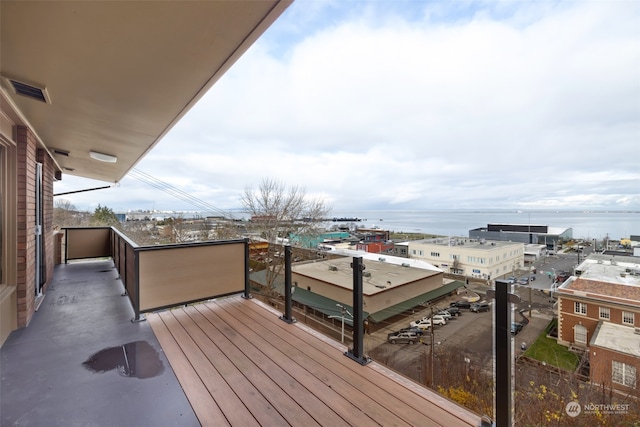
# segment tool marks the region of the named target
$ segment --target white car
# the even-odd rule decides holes
[[[414,327],[418,328],[422,330],[426,330],[430,328],[431,326],[431,319],[425,318],[418,321],[414,321],[410,323],[410,327]]]
[[[440,315],[434,315],[432,319],[431,320],[434,325],[445,325],[446,323],[446,319],[444,316]]]
[[[446,319],[441,315],[435,315],[431,318],[425,317],[418,321],[411,322],[410,325],[412,327],[417,327],[424,330],[429,328],[433,325],[446,325]]]

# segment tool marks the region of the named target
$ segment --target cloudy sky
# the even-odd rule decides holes
[[[247,186],[257,187],[265,177],[304,188],[309,196],[321,198],[335,210],[394,209],[640,209],[640,1],[389,1],[297,0],[142,162],[135,168],[221,210],[241,207],[240,196]],[[62,197],[81,209],[93,210],[98,203],[117,209],[192,210],[196,208],[135,178],[127,177],[114,188]],[[67,176],[55,186],[55,193],[99,186],[104,183]]]

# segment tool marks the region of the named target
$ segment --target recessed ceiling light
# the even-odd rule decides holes
[[[113,163],[117,162],[117,158],[116,156],[98,152],[94,151],[90,151],[90,157],[96,160],[104,162]]]

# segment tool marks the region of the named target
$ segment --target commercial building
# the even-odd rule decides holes
[[[455,237],[451,238],[440,238],[412,241],[408,242],[408,254],[410,258],[422,260],[450,273],[489,280],[513,274],[524,266],[524,244],[515,242],[491,241]]]
[[[405,311],[455,292],[465,285],[461,282],[443,279],[443,271],[423,262],[410,263],[406,260],[388,256],[375,256],[354,251],[348,251],[362,257],[366,268],[363,273],[363,301],[367,319],[375,324]],[[352,258],[346,256],[329,260],[294,264],[292,268],[292,278],[295,288],[293,299],[328,316],[337,315],[341,311],[335,304],[350,308],[352,304],[353,274],[351,266]]]
[[[638,353],[640,346],[639,332],[640,322],[640,259],[633,257],[622,257],[602,255],[591,255],[576,268],[575,274],[557,288],[558,308],[558,343],[583,352],[588,359],[591,367],[591,378],[592,382],[623,390],[629,387],[635,388],[635,372],[640,372],[640,360]]]
[[[469,238],[474,239],[497,241],[506,241],[519,242],[527,244],[542,244],[551,249],[556,249],[559,243],[568,241],[573,238],[573,232],[572,228],[549,227],[548,225],[520,224],[488,224],[487,226],[469,230]]]

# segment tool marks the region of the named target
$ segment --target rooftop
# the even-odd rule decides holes
[[[581,277],[572,277],[560,286],[557,290],[558,294],[573,295],[600,300],[604,300],[632,306],[640,307],[640,286],[613,282],[604,280],[593,280]]]
[[[571,294],[579,296],[604,300],[640,307],[640,264],[632,257],[615,257],[599,255],[591,255],[576,268],[576,276],[572,277],[557,289],[560,294]]]
[[[637,357],[640,357],[640,336],[633,327],[603,321],[599,323],[591,340],[591,346],[596,346]]]
[[[519,242],[484,240],[465,238],[460,237],[452,238],[439,238],[418,240],[409,242],[409,245],[416,244],[427,245],[431,245],[443,247],[447,247],[462,246],[467,249],[492,250],[503,248],[516,245],[522,247],[523,243]]]
[[[442,273],[437,269],[431,270],[420,268],[405,267],[378,260],[364,259],[365,268],[363,280],[363,294],[369,296],[374,295],[385,290],[397,287]],[[328,282],[349,290],[353,289],[353,270],[351,266],[352,258],[345,257],[331,260],[296,264],[291,268],[294,273],[309,277],[318,280]],[[378,257],[385,257],[377,254]]]

